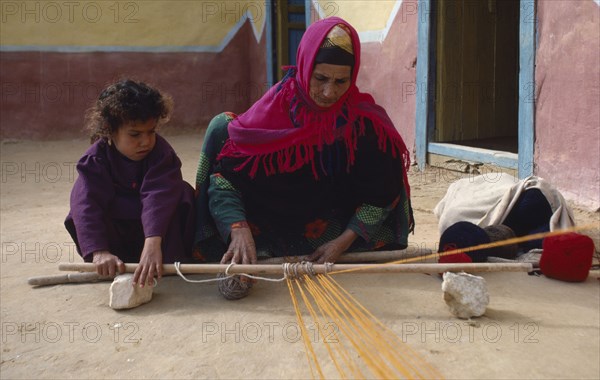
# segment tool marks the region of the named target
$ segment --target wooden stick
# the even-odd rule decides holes
[[[28,284],[32,286],[45,286],[61,284],[72,283],[89,283],[101,281],[112,281],[114,277],[106,276],[102,276],[94,272],[84,272],[82,273],[73,273],[56,275],[32,277],[28,279]]]
[[[428,257],[432,252],[430,249],[422,248],[409,247],[403,250],[378,251],[360,252],[352,252],[341,255],[336,262],[339,263],[354,263],[377,262],[383,262],[392,261],[410,258]],[[309,257],[307,256],[287,256],[283,257],[276,257],[261,259],[257,260],[259,264],[271,264],[294,263],[304,261]]]
[[[405,258],[416,258],[432,254],[430,249],[409,247],[404,250],[357,252],[345,253],[338,259],[338,263],[378,262],[383,262],[397,260]],[[113,280],[113,277],[103,277],[91,272],[84,272],[82,273],[75,273],[64,275],[60,275],[33,277],[28,279],[28,283],[33,286],[44,286],[71,283],[84,283]],[[289,256],[285,257],[276,257],[259,260],[257,264],[275,264],[292,263],[305,261],[308,256]],[[164,276],[172,275],[176,275],[176,270],[172,273],[163,273]]]
[[[329,269],[323,264],[313,264],[314,273],[324,274],[331,271],[351,270],[360,267],[362,272],[371,273],[437,273],[462,271],[471,272],[498,272],[502,271],[525,272],[533,271],[531,263],[450,263],[446,264],[428,263],[421,264],[332,264]],[[277,274],[281,276],[284,272],[283,265],[265,264],[257,264],[251,265],[237,264],[230,267],[228,273],[233,274],[251,274],[256,275]],[[229,266],[224,264],[180,264],[180,270],[182,274],[213,274],[224,273]],[[64,263],[59,265],[59,271],[83,271],[90,272],[96,270],[93,263]],[[163,264],[163,275],[177,274],[174,264]],[[138,265],[129,263],[124,265],[127,273],[133,273]],[[306,273],[302,265],[297,265],[298,273]]]
[[[424,261],[430,259],[438,260],[440,257],[486,249],[534,240],[541,239],[552,236],[557,236],[572,232],[584,230],[588,230],[596,228],[595,224],[591,223],[586,225],[569,227],[561,230],[557,230],[548,232],[544,232],[497,241],[464,248],[459,248],[447,251],[421,256],[414,258],[409,258],[392,261],[385,264],[373,264],[376,265],[405,264],[407,263],[417,261]],[[353,268],[343,269],[339,269],[330,274],[338,274],[359,271],[364,271],[360,265]]]

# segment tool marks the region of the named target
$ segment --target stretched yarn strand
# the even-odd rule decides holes
[[[302,283],[303,279],[295,278],[294,281],[298,288],[298,291],[311,317],[316,324],[320,330],[320,321],[317,314],[311,304],[308,300],[306,295],[302,288]],[[333,355],[329,346],[326,346],[329,354],[332,358],[335,366],[338,371],[342,376],[342,378],[346,378],[343,370],[339,364],[335,359]],[[311,343],[309,338],[307,341]],[[321,332],[321,330],[318,331]]]
[[[397,374],[389,371],[380,355],[378,354],[381,348],[377,346],[377,341],[368,333],[372,332],[366,328],[364,321],[360,321],[360,316],[353,315],[352,311],[347,308],[345,302],[339,300],[339,295],[327,291],[321,286],[313,283],[314,291],[323,295],[324,297],[329,298],[328,303],[336,313],[331,315],[340,326],[340,330],[344,332],[345,337],[349,340],[356,351],[360,354],[368,368],[377,376],[381,378],[386,378],[392,376],[397,378]]]
[[[298,321],[300,326],[302,336],[306,351],[307,359],[308,360],[312,378],[315,379],[315,370],[318,372],[321,379],[324,379],[324,376],[320,366],[318,360],[308,336],[304,323],[302,315],[297,300],[292,282],[288,277],[286,281],[288,287],[296,315]]]
[[[329,272],[330,275],[335,274],[354,272],[364,270],[367,268],[383,267],[394,264],[402,264],[417,261],[422,261],[428,259],[434,259],[445,256],[492,248],[525,242],[533,240],[537,240],[552,236],[556,236],[572,232],[592,229],[596,227],[594,224],[587,224],[549,232],[543,232],[494,242],[482,244],[470,247],[462,248],[416,257],[397,260],[384,263],[366,265],[349,269],[337,270]]]
[[[337,289],[333,288],[326,278],[322,278],[321,280],[325,289],[338,299],[335,301],[346,307],[353,319],[357,321],[358,326],[356,331],[360,334],[365,335],[363,339],[365,343],[372,347],[365,347],[365,349],[374,350],[380,354],[377,364],[383,368],[387,368],[387,363],[382,359],[384,358],[405,377],[410,378],[411,376],[404,363],[399,360],[400,356],[392,354],[388,355],[390,352],[395,353],[394,347],[386,347],[386,342],[377,329],[368,319],[364,313],[360,313]],[[386,378],[392,373],[388,373]]]
[[[302,283],[308,276],[304,275],[301,279],[295,279],[296,284],[298,287],[299,292],[304,302],[307,309],[311,315],[314,322],[316,322],[320,332],[322,333],[322,329],[320,323],[321,321],[308,298],[302,288]],[[329,342],[325,341],[324,342],[329,355],[333,362],[341,377],[342,378],[348,378],[337,360],[330,347]],[[308,339],[309,343],[311,341]]]
[[[442,377],[436,368],[432,366],[400,339],[398,337],[393,331],[386,326],[378,319],[335,280],[331,277],[326,277],[326,280],[331,283],[332,286],[336,286],[347,298],[351,300],[351,304],[361,309],[362,312],[372,321],[373,321],[382,333],[384,337],[392,347],[397,346],[402,346],[406,357],[405,364],[410,367],[417,373],[422,373],[422,378],[440,378]],[[415,363],[414,367],[409,363]]]
[[[339,328],[340,332],[351,342],[352,347],[360,347],[360,342],[357,342],[357,339],[348,334],[348,331],[353,331],[353,327],[348,324],[352,324],[352,320],[341,314],[339,308],[336,308],[337,305],[330,300],[330,295],[318,288],[318,284],[315,284],[312,278],[306,276],[305,280],[308,289],[315,300],[315,302],[321,311],[323,316],[332,321],[334,327]],[[353,378],[365,378],[365,376],[360,370],[354,361],[347,359],[354,374]],[[348,358],[350,355],[349,350],[345,349],[346,344],[344,339],[338,339],[338,346],[345,348],[340,351],[341,355]],[[370,357],[372,353],[367,353],[366,357]]]
[[[355,361],[351,359],[349,350],[346,347],[347,345],[336,330],[337,325],[334,321],[330,322],[334,328],[333,329],[334,340],[330,341],[325,338],[326,334],[322,326],[326,325],[321,322],[321,318],[318,318],[320,331],[324,338],[324,342],[327,346],[331,343],[336,343],[334,346],[337,354],[341,357],[345,364],[353,374],[350,378],[365,378],[365,376],[360,369]],[[315,301],[316,305],[322,317],[331,320],[331,318],[327,318],[327,315],[331,315],[330,305],[323,300],[321,301]],[[304,280],[306,281],[307,287],[314,299],[319,300],[323,298],[320,294],[316,294],[311,291],[312,287],[310,283],[312,282],[310,277],[305,275]],[[339,371],[342,378],[346,378],[343,373],[343,371]],[[305,298],[305,303],[309,304],[306,299]]]
[[[357,348],[361,351],[372,352],[379,353],[375,356],[372,364],[381,372],[380,376],[388,378],[391,377],[398,377],[398,372],[407,378],[413,378],[419,372],[408,363],[402,361],[402,356],[397,352],[401,346],[397,347],[390,345],[376,325],[369,318],[366,314],[361,312],[347,297],[329,282],[327,276],[319,276],[319,280],[324,291],[334,296],[333,303],[345,308],[351,321],[356,321],[355,328],[350,332],[355,334],[361,338],[363,344]]]
[[[381,378],[398,378],[400,373],[407,378],[413,378],[414,371],[407,370],[406,365],[399,360],[403,356],[383,338],[377,329],[377,325],[368,320],[364,313],[360,314],[356,313],[357,308],[352,306],[336,288],[325,289],[320,282],[328,276],[322,275],[315,276],[320,283],[314,282],[312,278],[307,278],[306,282],[317,303],[325,302],[328,304],[323,308],[329,313],[329,317],[337,322],[340,329],[375,376]]]

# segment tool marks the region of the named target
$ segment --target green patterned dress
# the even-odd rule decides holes
[[[238,170],[242,159],[228,158],[216,159],[228,136],[227,125],[236,115],[224,112],[213,119],[206,132],[199,162],[196,180],[197,225],[194,256],[199,262],[219,261],[227,249],[232,224],[244,221],[250,226],[256,245],[258,258],[307,255],[312,253],[321,245],[336,238],[347,228],[359,235],[348,251],[352,252],[406,248],[408,233],[414,228],[411,205],[404,189],[401,158],[380,150],[375,132],[369,126],[358,140],[354,165],[348,165],[345,146],[340,142],[325,146],[317,154],[317,178],[309,164],[293,172],[268,176],[260,171],[252,179],[244,169]]]

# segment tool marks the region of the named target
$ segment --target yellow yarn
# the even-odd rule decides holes
[[[315,379],[314,365],[321,379],[325,377],[318,360],[317,354],[310,340],[294,288],[294,284],[311,317],[316,324],[320,335],[325,336],[324,325],[331,323],[340,330],[334,333],[334,347],[326,338],[324,342],[325,348],[341,378],[363,378],[372,377],[381,378],[434,379],[442,378],[441,374],[401,340],[334,280],[330,275],[356,271],[377,266],[372,264],[368,266],[316,275],[303,274],[287,280],[288,286],[301,331],[311,369],[311,374]],[[540,233],[439,253],[380,264],[382,266],[417,261],[465,252],[524,242],[595,227],[587,225],[552,232]],[[361,362],[352,358],[360,358]]]
[[[369,268],[384,266],[392,264],[398,264],[407,263],[415,261],[423,261],[427,259],[434,259],[439,257],[485,249],[508,245],[516,244],[528,241],[543,239],[550,236],[556,236],[572,232],[592,229],[596,227],[594,224],[586,224],[588,225],[577,226],[555,231],[538,233],[494,242],[481,244],[476,246],[455,249],[438,253],[433,253],[429,255],[403,259],[379,264],[371,264],[367,266],[350,269],[333,271],[328,274],[336,274],[353,272],[362,270]]]
[[[322,338],[326,336],[325,326],[330,323],[339,330],[330,335],[334,339],[323,339],[324,348],[339,374],[339,378],[403,378],[410,379],[441,378],[439,372],[413,351],[371,314],[355,299],[328,275],[305,275],[288,280],[288,286],[306,349],[313,379],[316,373],[311,368],[316,367],[320,378],[324,378],[324,374],[318,362],[319,358],[308,334],[297,297],[301,298],[307,311],[315,323]]]
[[[300,327],[303,339],[306,349],[307,358],[311,369],[311,374],[314,380],[315,376],[313,369],[313,362],[316,368],[319,373],[321,379],[325,378],[324,377],[315,353],[310,341],[300,310],[291,280],[288,277],[287,281],[288,287],[293,304]]]

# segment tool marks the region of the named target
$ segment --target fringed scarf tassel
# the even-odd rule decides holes
[[[218,157],[247,158],[234,169],[239,172],[250,164],[249,176],[254,179],[261,165],[267,177],[278,173],[291,173],[309,163],[315,179],[319,178],[315,156],[315,149],[322,153],[324,145],[332,145],[336,139],[342,139],[346,148],[347,158],[346,170],[349,171],[355,163],[358,139],[366,133],[366,117],[352,105],[336,112],[310,112],[302,95],[293,89],[297,85],[294,78],[288,76],[289,86],[284,86],[280,89],[286,94],[282,97],[288,102],[290,111],[289,115],[294,125],[298,128],[297,143],[279,150],[269,153],[261,153],[253,155],[244,154],[236,147],[234,142],[228,139]],[[391,153],[394,158],[401,156],[404,165],[403,176],[407,196],[410,197],[407,173],[410,167],[410,157],[405,145],[400,136],[386,132],[385,121],[371,115],[371,124],[378,138],[378,149],[384,153],[388,151],[388,142],[391,147]],[[318,165],[323,173],[327,173],[322,157]],[[337,127],[338,118],[343,118],[342,127]],[[356,120],[358,125],[354,125],[350,120]],[[310,133],[317,128],[318,134]],[[306,133],[303,139],[303,129]]]
[[[322,153],[323,146],[333,144],[336,138],[341,138],[346,148],[347,158],[346,170],[350,171],[355,162],[358,141],[359,137],[364,135],[366,131],[365,117],[360,116],[356,118],[358,126],[347,124],[343,127],[336,129],[334,118],[305,120],[307,126],[312,127],[327,125],[327,127],[321,127],[316,141],[304,141],[275,152],[248,156],[240,152],[233,141],[228,139],[218,157],[247,158],[234,169],[241,172],[250,164],[249,177],[254,178],[261,166],[268,177],[277,173],[291,173],[309,163],[315,179],[319,178],[315,156],[315,149]],[[378,137],[378,149],[387,153],[389,141],[391,148],[391,153],[394,158],[401,156],[404,164],[403,176],[406,193],[410,198],[410,190],[408,183],[407,172],[410,166],[410,157],[401,138],[388,134],[382,125],[373,119],[374,131]],[[320,159],[319,166],[323,173],[327,172],[324,163]],[[308,116],[308,114],[299,109],[296,117]],[[347,119],[352,119],[351,114]]]

